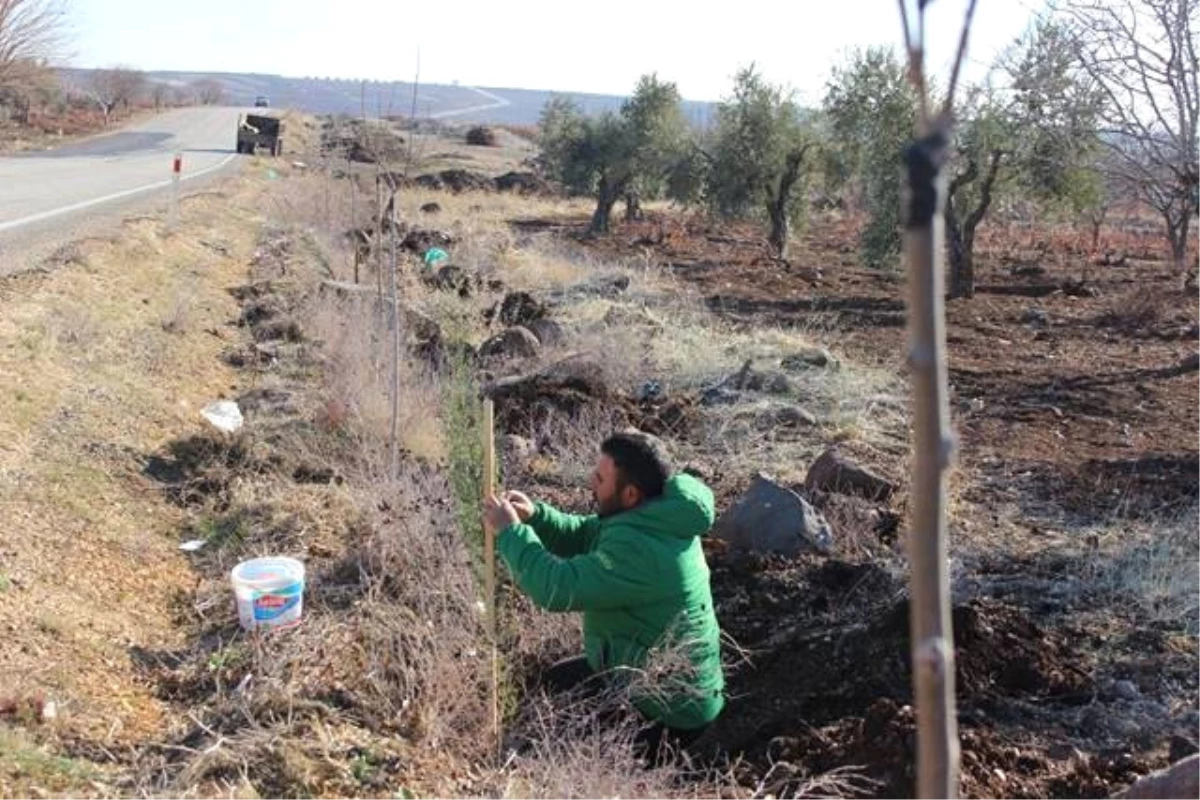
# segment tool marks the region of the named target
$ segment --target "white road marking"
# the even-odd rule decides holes
[[[141,193],[170,186],[173,181],[169,178],[162,181],[80,202],[6,222],[0,223],[0,232],[6,231],[94,206],[110,202]],[[217,164],[199,171],[181,175],[181,182],[196,178],[221,168],[238,156],[234,153],[229,155]]]
[[[455,116],[465,115],[477,112],[501,108],[511,105],[510,101],[502,97],[477,87],[463,87],[471,90],[493,101],[488,104],[473,106],[468,108],[438,112],[428,115],[433,119],[443,119]]]

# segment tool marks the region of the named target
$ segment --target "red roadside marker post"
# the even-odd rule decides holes
[[[173,157],[171,194],[168,219],[168,232],[174,232],[177,227],[179,220],[179,200],[182,165],[182,153],[176,152]]]

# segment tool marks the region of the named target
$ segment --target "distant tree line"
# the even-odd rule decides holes
[[[1198,0],[1066,0],[1051,13],[1035,19],[1028,30],[999,56],[985,81],[960,94],[945,208],[950,292],[966,298],[974,293],[974,249],[978,229],[1000,203],[1018,200],[1044,217],[1092,225],[1093,243],[1108,209],[1119,199],[1135,199],[1159,214],[1175,265],[1184,269],[1189,228],[1197,213],[1197,61],[1193,34]],[[865,211],[859,249],[864,264],[884,269],[899,263],[900,157],[914,125],[918,102],[897,55],[883,47],[856,51],[832,70],[819,108],[801,109],[791,92],[766,80],[753,64],[738,72],[710,127],[701,130],[685,121],[677,86],[654,75],[643,76],[620,110],[589,117],[568,97],[556,96],[545,105],[540,118],[540,169],[571,191],[596,200],[589,231],[598,236],[610,230],[614,206],[623,200],[627,220],[639,217],[643,200],[668,199],[723,219],[761,221],[769,247],[786,260],[790,234],[815,199]]]
[[[75,108],[90,108],[100,113],[106,126],[114,116],[137,106],[160,108],[196,104],[219,104],[225,99],[221,82],[211,79],[203,79],[184,85],[169,84],[148,79],[144,73],[128,67],[118,66],[84,72],[68,72],[55,68],[65,52],[66,5],[55,0],[0,0],[0,119],[28,125],[33,114],[62,115]]]

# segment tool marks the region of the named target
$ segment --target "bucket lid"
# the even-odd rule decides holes
[[[235,582],[251,586],[276,586],[282,583],[291,582],[303,579],[305,572],[303,563],[295,559],[283,557],[261,557],[238,563],[232,571],[231,576]]]

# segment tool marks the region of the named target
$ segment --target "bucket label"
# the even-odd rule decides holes
[[[268,622],[277,621],[285,617],[300,603],[302,590],[298,584],[275,591],[257,595],[253,602],[255,622]]]

